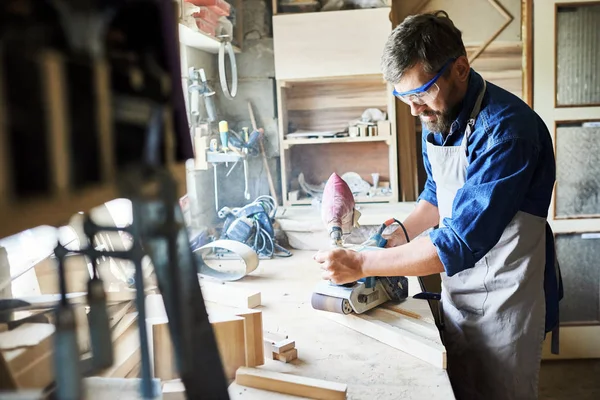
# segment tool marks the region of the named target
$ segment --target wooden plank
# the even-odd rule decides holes
[[[427,301],[426,300],[416,299],[409,297],[400,303],[392,302],[384,303],[381,307],[385,309],[393,311],[409,317],[423,321],[433,325],[435,325],[435,320],[433,317]]]
[[[113,305],[107,307],[107,311],[109,316],[109,325],[111,329],[129,312],[132,305],[134,301],[128,301],[130,302],[125,302]]]
[[[221,284],[201,279],[200,282],[202,293],[205,302],[212,302],[228,306],[242,308],[254,308],[261,305],[261,293],[258,291],[249,291],[243,288],[237,287],[227,284]]]
[[[256,368],[242,367],[236,372],[236,383],[240,385],[282,393],[318,399],[330,400],[345,399],[347,391],[347,385],[340,383],[276,372]]]
[[[139,330],[137,324],[131,324],[127,330],[114,341],[114,362],[111,367],[99,373],[97,376],[117,378],[124,378],[135,366],[141,359],[139,336]]]
[[[324,316],[347,327],[355,330],[363,334],[420,359],[427,362],[436,367],[446,369],[446,350],[442,345],[422,337],[403,329],[393,326],[364,314],[359,316],[353,314],[345,315],[329,312],[319,312]]]
[[[53,381],[52,354],[52,340],[55,329],[54,324],[26,323],[12,330],[0,333],[0,387],[8,389],[25,388],[43,388]]]
[[[246,354],[244,334],[244,319],[240,317],[213,314],[209,317],[215,336],[218,348],[225,374],[228,379],[233,379],[238,368],[245,365],[246,361]]]

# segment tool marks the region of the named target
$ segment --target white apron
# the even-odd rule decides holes
[[[442,304],[444,323],[443,336],[448,358],[448,372],[457,400],[491,399],[537,399],[539,372],[545,323],[544,273],[545,259],[545,219],[519,211],[505,229],[498,243],[475,266],[449,277],[442,272]],[[441,228],[444,218],[461,218],[460,215],[452,216],[452,206],[457,192],[465,183],[468,163],[467,144],[481,106],[486,85],[484,80],[483,88],[479,95],[468,123],[460,146],[437,146],[427,141],[427,155],[431,165],[433,179],[436,184]]]

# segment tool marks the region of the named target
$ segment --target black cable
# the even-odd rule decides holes
[[[405,235],[407,243],[411,242],[410,241],[410,239],[406,229],[402,222],[394,218],[394,221],[399,224],[403,231]]]

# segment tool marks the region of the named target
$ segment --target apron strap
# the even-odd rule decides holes
[[[483,86],[479,93],[474,106],[471,112],[469,120],[468,120],[462,145],[466,150],[468,147],[468,140],[471,133],[474,128],[476,118],[479,113],[481,109],[482,102],[486,91],[486,82],[484,78],[483,82]]]

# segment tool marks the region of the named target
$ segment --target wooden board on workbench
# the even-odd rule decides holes
[[[363,314],[357,315],[353,313],[346,315],[331,312],[319,311],[321,315],[375,339],[392,347],[407,353],[427,362],[436,367],[446,369],[447,364],[446,355],[446,350],[442,343],[436,326],[424,321],[414,318],[386,309],[373,309]]]

